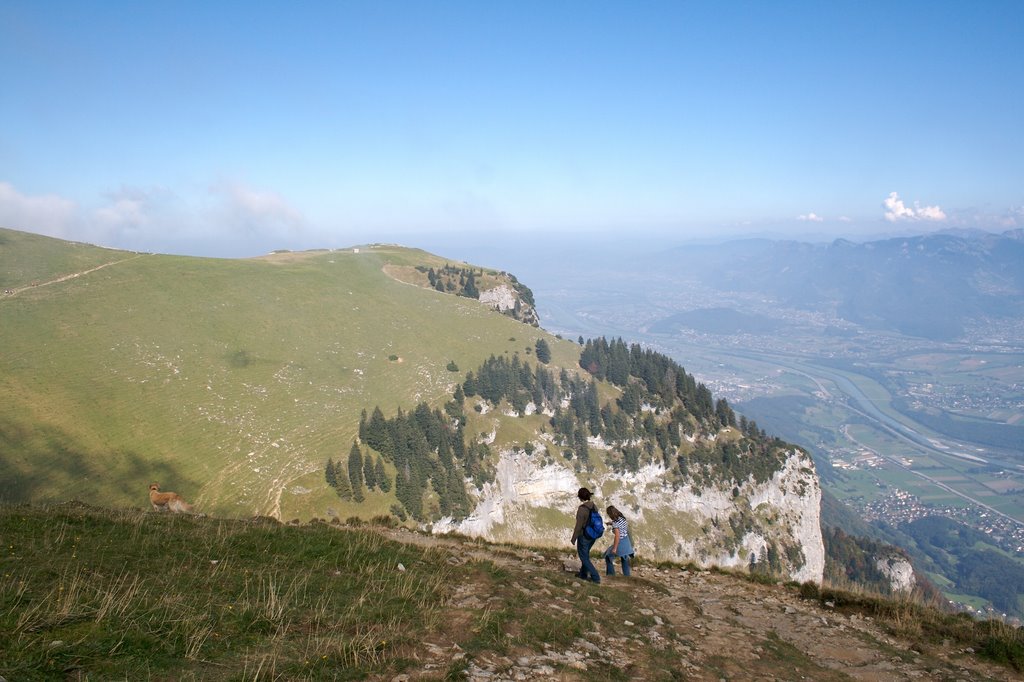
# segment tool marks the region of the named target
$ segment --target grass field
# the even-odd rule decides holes
[[[356,434],[360,412],[378,405],[389,414],[423,400],[438,406],[463,376],[493,353],[525,353],[540,337],[549,341],[555,366],[575,366],[579,346],[494,312],[478,302],[395,281],[381,270],[386,264],[440,266],[447,261],[421,251],[382,246],[346,250],[275,254],[251,260],[219,260],[118,252],[9,231],[0,231],[0,270],[13,293],[0,298],[0,391],[6,397],[0,420],[0,499],[12,501],[102,500],[113,505],[145,504],[148,482],[155,480],[207,511],[234,516],[261,514],[306,518],[352,512],[322,481],[327,457],[345,458]],[[451,360],[462,370],[454,374],[445,368]]]
[[[47,679],[79,671],[102,678],[258,678],[260,670],[283,677],[314,676],[330,668],[371,672],[384,656],[396,656],[401,667],[401,651],[439,624],[438,611],[449,591],[450,572],[437,556],[384,541],[378,533],[356,530],[288,529],[273,525],[94,510],[67,505],[51,513],[43,509],[8,508],[0,516],[4,540],[4,586],[0,591],[0,628],[5,634],[0,666],[9,679]],[[400,563],[411,570],[395,570]]]
[[[630,607],[629,593],[620,590],[572,589],[570,576],[536,574],[529,566],[513,575],[490,560],[503,550],[493,547],[476,558],[442,545],[422,546],[387,539],[380,528],[332,526],[324,523],[295,527],[278,524],[101,509],[72,504],[50,507],[0,506],[0,534],[5,539],[0,564],[0,675],[11,680],[78,679],[200,679],[204,680],[341,679],[390,679],[398,674],[429,672],[433,642],[455,642],[460,655],[430,674],[430,679],[460,679],[469,662],[492,651],[527,653],[568,646],[590,628],[614,629],[624,613],[639,620]],[[638,636],[633,661],[655,678],[668,679],[677,655],[648,646]],[[567,606],[553,612],[525,597],[536,590],[551,590],[555,580]],[[466,593],[483,595],[484,599],[456,599]],[[613,679],[622,679],[623,671],[612,668]]]
[[[911,654],[953,645],[1002,664],[996,679],[1006,679],[1024,666],[1024,641],[1019,630],[943,613],[918,603],[832,589],[811,583],[781,585],[763,575],[760,580],[691,570],[688,576],[670,563],[623,581],[606,579],[601,586],[585,585],[559,569],[559,552],[388,532],[387,528],[314,523],[295,527],[274,522],[207,518],[65,504],[50,507],[0,505],[0,675],[7,679],[315,680],[392,679],[402,675],[435,680],[465,679],[474,665],[504,659],[506,668],[544,656],[547,679],[676,680],[685,666],[695,676],[708,671],[688,663],[699,639],[726,627],[745,641],[764,635],[762,622],[745,622],[738,609],[712,616],[723,600],[773,603],[785,638],[793,639],[794,624],[813,622],[810,646],[816,648],[842,628],[817,626],[824,612],[830,622],[852,615],[874,619],[886,630],[885,643],[866,633],[859,644],[869,648],[915,647]],[[786,652],[758,649],[753,678],[783,677],[800,653],[788,643]],[[743,665],[742,651],[716,651],[714,661]],[[676,582],[681,575],[701,581],[682,595]],[[819,606],[793,608],[800,597]],[[596,640],[618,652],[598,651]],[[799,620],[809,607],[816,618]],[[705,581],[717,587],[711,599]]]

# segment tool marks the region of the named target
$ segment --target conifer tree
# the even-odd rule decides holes
[[[353,498],[356,502],[360,502],[364,501],[363,488],[363,460],[361,451],[357,443],[353,442],[348,461],[348,477],[352,488]]]
[[[466,461],[465,434],[463,423],[459,423],[456,432],[452,441],[453,457],[456,463],[460,465],[464,465]]]
[[[363,475],[366,486],[368,490],[372,490],[377,487],[377,482],[376,471],[372,457],[368,454],[363,459]]]
[[[383,464],[382,459],[378,456],[375,463],[375,479],[380,490],[385,493],[391,491],[391,484]]]
[[[423,520],[423,511],[422,504],[423,490],[413,478],[413,471],[407,462],[404,467],[397,472],[395,489],[396,491],[396,496],[412,517],[418,520]]]
[[[538,339],[535,344],[535,352],[537,360],[542,363],[547,364],[551,361],[551,351],[549,345],[545,339]]]
[[[450,507],[450,514],[457,519],[464,518],[469,510],[469,500],[465,488],[465,484],[460,470],[460,466],[457,463],[448,474],[446,479],[447,487],[447,497]]]
[[[476,395],[477,391],[477,382],[473,372],[469,371],[463,384],[464,390],[464,394],[471,397]]]
[[[712,399],[712,395],[709,389],[702,383],[697,385],[696,394],[696,403],[694,407],[696,411],[696,416],[702,420],[708,420],[713,413],[714,409]]]
[[[469,274],[465,279],[465,281],[461,291],[462,295],[471,298],[479,298],[479,291],[476,285],[474,275],[471,270]]]
[[[343,500],[348,501],[352,499],[352,491],[348,476],[341,463],[342,462],[335,463],[336,481],[335,488],[339,497]]]
[[[365,431],[365,435],[362,439],[365,443],[375,450],[384,454],[391,454],[387,451],[391,449],[388,444],[389,436],[387,422],[379,406],[375,406],[371,417]]]
[[[325,470],[325,479],[328,485],[334,488],[337,488],[337,479],[336,470],[332,458],[329,458]]]
[[[574,439],[574,444],[575,454],[578,459],[585,463],[589,463],[589,450],[585,428],[586,427],[580,426],[576,431]]]
[[[598,393],[595,380],[591,380],[587,388],[584,396],[584,400],[586,412],[585,418],[590,427],[591,433],[595,435],[600,434],[601,419]]]

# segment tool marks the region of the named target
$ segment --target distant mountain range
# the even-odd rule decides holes
[[[718,290],[755,293],[775,299],[778,304],[799,309],[828,312],[872,330],[885,330],[936,340],[951,340],[961,337],[972,321],[1018,317],[1024,314],[1024,230],[996,233],[938,234],[856,243],[842,239],[826,244],[758,239],[733,241],[712,245],[688,246],[661,253],[647,264],[658,270],[670,269],[683,270],[681,276]]]

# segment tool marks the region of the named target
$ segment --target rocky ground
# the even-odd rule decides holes
[[[794,588],[753,582],[734,575],[696,569],[637,566],[632,577],[605,577],[599,586],[582,582],[572,572],[578,565],[570,551],[555,553],[485,546],[471,541],[440,538],[400,530],[387,533],[394,539],[439,548],[450,565],[481,563],[491,566],[499,582],[469,579],[456,585],[447,608],[448,622],[412,656],[422,662],[420,670],[400,674],[395,681],[426,679],[517,680],[677,679],[698,680],[1022,680],[1015,670],[981,660],[970,650],[947,641],[923,643],[924,638],[894,636],[892,626],[857,612],[802,598]],[[586,620],[589,632],[571,633],[573,626]],[[913,633],[913,623],[904,623],[901,630]],[[481,643],[480,632],[489,630],[489,638]],[[545,637],[544,622],[552,628]]]

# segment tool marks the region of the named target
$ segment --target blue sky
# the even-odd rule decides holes
[[[432,234],[487,230],[514,232],[654,231],[676,239],[747,234],[862,235],[972,227],[998,231],[1024,225],[1024,2],[756,2],[748,3],[474,2],[24,2],[0,3],[0,226],[111,246],[200,255],[252,255],[273,248],[306,248],[388,240],[417,244]]]

